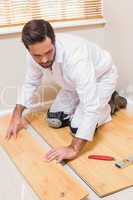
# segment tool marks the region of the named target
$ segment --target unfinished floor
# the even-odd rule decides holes
[[[7,155],[3,150],[4,149],[0,148],[0,160],[1,168],[0,173],[1,177],[4,177],[0,180],[2,180],[0,184],[1,188],[0,193],[0,199],[5,200],[11,199],[18,200],[16,199],[25,200],[25,199],[32,200],[37,200],[38,198],[29,186],[25,180],[16,169],[15,167]],[[108,200],[126,200],[124,199],[132,200],[133,198],[133,188],[131,187],[129,188],[103,198],[98,197],[95,192],[94,192],[79,178],[69,166],[65,165],[65,169],[80,182],[87,191],[88,191],[90,195],[89,195],[88,199],[93,200],[103,199]],[[45,142],[31,126],[29,126],[28,129],[29,133],[41,144],[44,145],[48,150],[49,148],[49,147]],[[130,129],[132,124],[132,123],[130,120]],[[8,194],[7,192],[8,189]]]

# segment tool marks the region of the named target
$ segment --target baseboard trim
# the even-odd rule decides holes
[[[127,103],[129,106],[133,106],[133,100],[126,98],[127,99]]]
[[[49,101],[46,103],[41,104],[43,103],[39,104],[37,104],[32,107],[30,111],[37,111],[35,112],[40,111],[46,109],[51,105],[53,101]],[[0,111],[0,116],[4,116],[8,114],[12,113],[13,109],[12,107],[11,109],[7,109],[7,110]],[[131,107],[129,106],[133,106],[133,100],[129,99],[126,97],[128,106]]]
[[[53,100],[51,101],[46,101],[48,102],[34,104],[31,108],[26,111],[27,112],[36,112],[43,111],[47,110],[50,106],[52,104]],[[0,116],[4,116],[8,114],[12,113],[14,108],[10,108],[12,109],[8,109],[6,110],[0,111]]]
[[[8,114],[12,113],[13,109],[9,109],[1,111],[0,112],[0,117],[3,116],[4,116]]]

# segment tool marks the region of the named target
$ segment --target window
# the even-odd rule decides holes
[[[47,20],[51,22],[58,22],[71,21],[89,19],[99,19],[103,18],[103,7],[102,0],[0,0],[0,28],[2,27],[6,27],[22,25],[26,22],[32,19],[41,18]]]

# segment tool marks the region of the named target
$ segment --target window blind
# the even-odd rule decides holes
[[[0,0],[0,27],[15,26],[22,25],[28,21],[32,19],[38,19],[38,18],[47,20],[51,22],[60,22],[67,21],[91,19],[103,18],[103,4],[102,0]]]

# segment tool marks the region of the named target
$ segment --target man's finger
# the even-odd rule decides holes
[[[47,160],[48,162],[53,160],[56,159],[58,155],[57,152],[54,153],[45,158],[46,162]]]
[[[63,161],[63,158],[61,156],[57,158],[57,163],[59,163]]]
[[[28,124],[24,124],[23,128],[24,126],[24,129],[26,129],[28,128]]]
[[[52,154],[56,152],[56,150],[54,149],[50,150],[45,156],[46,158],[50,156]]]
[[[12,134],[13,134],[11,130],[9,131],[8,131],[5,137],[5,139],[9,140],[11,138]]]
[[[27,129],[28,127],[28,122],[27,121],[23,119],[22,123],[19,125],[20,129]]]
[[[58,156],[57,155],[53,155],[46,160],[49,162],[55,159],[58,160]]]
[[[23,126],[26,130],[28,127],[28,123],[25,119],[24,121]]]
[[[8,139],[9,135],[8,137],[9,133],[7,132],[5,136],[5,139]]]
[[[13,130],[13,134],[15,140],[17,137],[17,130],[16,128]]]
[[[10,129],[9,127],[6,132],[5,139],[7,139],[8,140],[12,131],[11,127]]]
[[[56,157],[58,155],[57,152],[55,152],[51,153],[51,154],[46,156],[46,159],[48,159],[53,156],[55,155]]]
[[[49,155],[48,152],[45,156],[46,159],[49,159],[51,156],[56,155],[57,155],[57,154],[56,150],[55,152],[51,152]]]
[[[55,150],[57,149],[53,148],[52,149],[48,151],[47,155],[52,153],[56,151]]]

